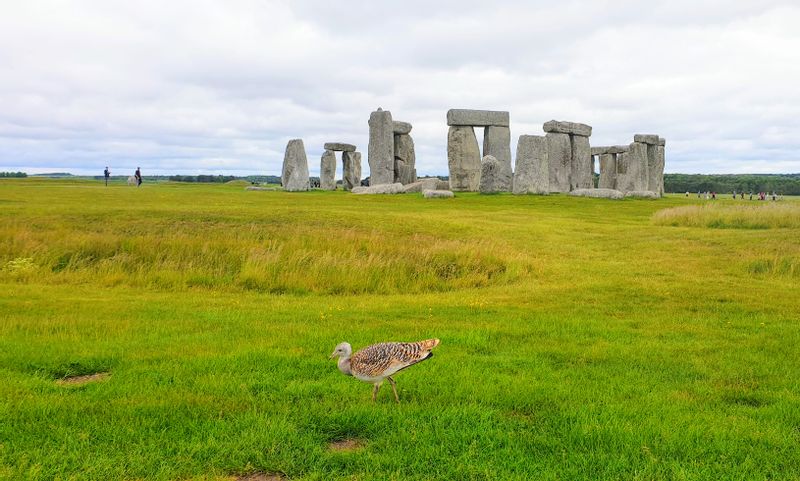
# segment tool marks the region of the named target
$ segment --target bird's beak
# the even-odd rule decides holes
[[[329,359],[334,359],[336,353],[335,352],[333,353],[329,356]]]

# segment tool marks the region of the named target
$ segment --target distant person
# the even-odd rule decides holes
[[[744,200],[744,197],[745,195],[743,190],[741,193],[741,200]]]
[[[732,196],[733,200],[736,200],[736,192],[734,189]]]
[[[773,191],[772,196],[772,200],[775,201],[777,200],[777,195],[775,191]]]
[[[689,195],[689,191],[686,191],[685,197],[687,197],[688,199]]]
[[[753,193],[754,192],[750,191],[749,196],[749,200],[752,201],[753,199]]]
[[[142,178],[141,174],[140,169],[141,168],[137,167],[134,177],[135,177],[137,183],[137,187],[139,187],[142,183]]]
[[[698,191],[697,196],[697,198],[701,198],[701,191]]]
[[[104,172],[105,186],[107,186],[110,175],[110,171],[108,167],[109,166],[106,166]]]
[[[712,200],[716,200],[716,193],[714,190],[711,195],[712,195]]]

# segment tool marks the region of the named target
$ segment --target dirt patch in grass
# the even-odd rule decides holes
[[[329,443],[328,448],[330,451],[337,452],[350,452],[358,450],[365,446],[365,442],[361,440],[357,439],[344,439],[335,441]]]
[[[282,474],[276,473],[266,473],[258,472],[245,475],[237,476],[234,481],[286,481],[286,478]]]
[[[90,374],[75,376],[71,376],[56,380],[56,383],[60,385],[66,385],[75,386],[84,385],[89,383],[102,381],[110,378],[111,374],[108,372],[99,372]]]

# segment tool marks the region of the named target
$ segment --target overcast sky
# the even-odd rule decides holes
[[[365,177],[369,113],[380,106],[396,119],[412,123],[419,174],[447,174],[445,115],[449,108],[508,110],[511,116],[512,150],[520,134],[542,134],[542,124],[551,118],[592,124],[592,145],[629,143],[634,133],[656,133],[667,139],[666,171],[691,173],[800,172],[800,3],[796,1],[742,0],[598,1],[345,1],[113,1],[0,0],[0,171],[100,173],[107,164],[114,174],[129,174],[139,165],[145,174],[186,173],[279,174],[287,140],[303,138],[312,175],[317,175],[324,141],[354,142],[363,153]]]

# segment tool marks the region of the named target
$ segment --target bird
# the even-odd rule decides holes
[[[396,382],[391,376],[401,370],[430,358],[434,354],[430,351],[440,343],[440,339],[430,339],[416,342],[389,342],[374,344],[366,347],[353,354],[351,345],[347,342],[343,342],[337,345],[329,359],[338,358],[337,364],[338,368],[343,374],[352,376],[359,380],[373,384],[372,401],[376,401],[378,392],[384,380],[388,380],[392,388],[396,402],[399,403],[399,397],[396,388]]]

